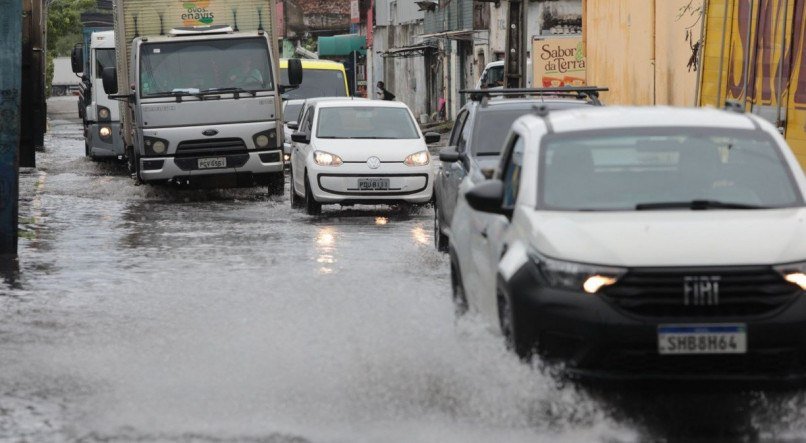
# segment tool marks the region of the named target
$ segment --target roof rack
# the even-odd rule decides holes
[[[599,92],[607,92],[610,88],[593,86],[567,86],[565,87],[535,88],[488,89],[460,90],[459,94],[469,94],[472,101],[482,101],[493,96],[555,96],[581,98],[589,99],[596,104],[600,106],[599,96]]]

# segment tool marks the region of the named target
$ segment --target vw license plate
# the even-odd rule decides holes
[[[390,180],[387,178],[366,178],[362,179],[358,179],[358,189],[362,191],[388,190],[390,185]]]
[[[226,168],[227,164],[226,157],[219,157],[217,158],[202,158],[198,159],[198,168],[201,169],[222,168]]]
[[[658,330],[658,349],[660,354],[668,355],[673,354],[683,355],[698,354],[743,354],[747,352],[747,333],[745,324],[705,324],[701,325],[691,324],[681,325],[659,325]]]

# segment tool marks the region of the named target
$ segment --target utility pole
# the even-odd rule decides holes
[[[22,36],[22,3],[18,0],[0,0],[0,8],[3,12],[0,16],[0,51],[0,255],[13,256],[17,254],[18,203],[18,157],[20,113]]]
[[[22,41],[22,68],[20,138],[19,157],[19,165],[25,167],[35,167],[35,151],[43,146],[46,123],[45,70],[44,33],[45,35],[44,4],[43,0],[22,0],[23,8]]]
[[[505,59],[504,88],[524,88],[526,85],[526,44],[525,40],[526,30],[525,10],[526,6],[526,0],[510,0],[507,19],[506,48]]]

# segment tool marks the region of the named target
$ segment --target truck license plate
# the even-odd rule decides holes
[[[387,178],[365,178],[363,179],[358,179],[358,189],[361,191],[389,190],[390,180]]]
[[[202,158],[198,159],[198,168],[201,169],[222,168],[226,168],[227,164],[226,157],[219,157],[217,158]]]
[[[743,354],[747,352],[747,336],[746,325],[742,324],[681,324],[677,325],[658,325],[658,349],[660,354],[669,355],[714,354]]]

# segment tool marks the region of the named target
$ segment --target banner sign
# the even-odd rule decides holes
[[[586,60],[581,36],[565,36],[563,37],[535,37],[532,45],[531,56],[533,71],[533,85],[539,87],[582,86],[586,84]]]

